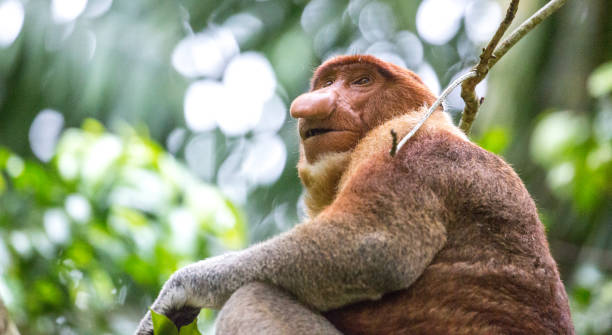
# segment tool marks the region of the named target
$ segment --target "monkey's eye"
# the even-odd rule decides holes
[[[332,85],[334,81],[330,79],[330,80],[325,81],[322,86],[323,87],[327,87]]]
[[[362,77],[353,82],[353,84],[358,85],[364,85],[368,84],[371,81],[369,77]]]

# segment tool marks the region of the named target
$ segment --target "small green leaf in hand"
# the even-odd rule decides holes
[[[197,320],[196,318],[193,322],[180,328],[179,335],[201,335],[197,327]]]
[[[154,335],[201,335],[197,327],[197,319],[191,323],[182,327],[179,331],[174,323],[164,315],[154,312],[156,311],[151,310],[152,319],[154,330]]]
[[[154,335],[178,335],[179,333],[177,328],[175,324],[169,319],[165,315],[159,314],[151,309],[151,313],[154,331]]]

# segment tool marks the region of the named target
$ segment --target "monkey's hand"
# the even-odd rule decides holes
[[[236,268],[238,253],[232,252],[203,260],[185,267],[174,273],[164,285],[159,295],[151,307],[153,311],[166,316],[176,324],[178,328],[193,322],[202,308],[212,308],[219,309],[234,291],[246,283],[247,276],[240,276],[243,272]],[[147,313],[141,321],[136,332],[137,335],[153,334],[151,311]]]

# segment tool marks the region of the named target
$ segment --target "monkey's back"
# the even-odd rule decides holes
[[[447,204],[449,222],[445,223],[447,231],[447,243],[421,275],[408,289],[387,294],[377,301],[365,301],[325,313],[326,317],[344,334],[574,334],[566,294],[555,263],[550,254],[543,227],[538,218],[536,207],[520,179],[508,165],[496,156],[466,141],[461,141],[450,135],[439,134],[423,137],[404,148],[398,158],[404,161],[406,175],[397,178],[409,178],[416,176],[430,187]]]

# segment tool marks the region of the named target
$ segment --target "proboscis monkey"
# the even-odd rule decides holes
[[[291,106],[291,115],[298,119],[300,142],[299,175],[305,187],[309,218],[286,233],[244,250],[207,259],[178,270],[164,286],[152,309],[168,316],[179,325],[191,322],[202,307],[222,309],[217,324],[218,334],[574,334],[566,293],[548,246],[535,204],[517,175],[502,159],[470,142],[442,110],[437,110],[393,158],[389,153],[392,145],[391,130],[402,136],[410,131],[436,98],[414,73],[370,56],[354,55],[332,58],[314,72],[310,91],[297,98]],[[151,334],[151,321],[148,313],[140,324],[137,334]]]

